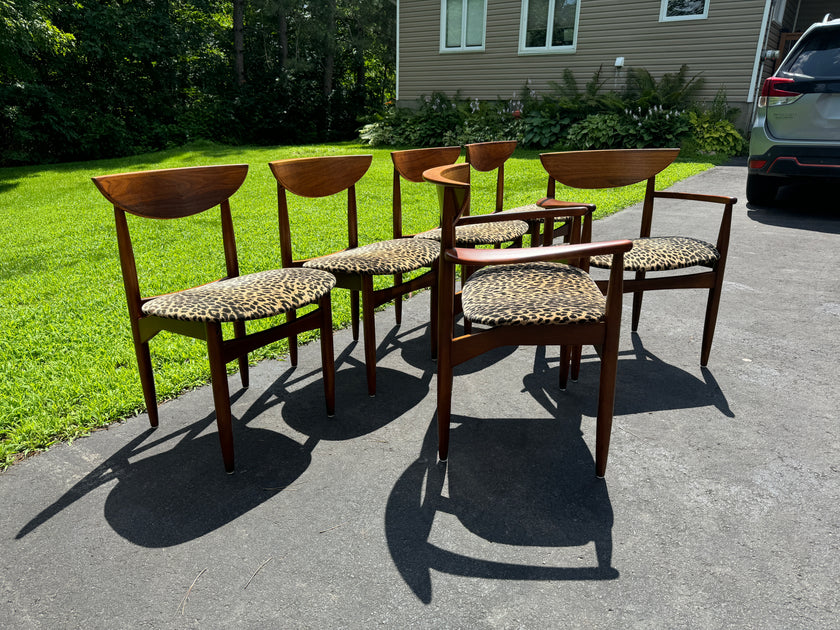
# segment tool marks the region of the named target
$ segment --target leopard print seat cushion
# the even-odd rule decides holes
[[[387,275],[408,272],[432,265],[440,255],[440,245],[432,241],[406,238],[378,242],[310,260],[304,263],[304,267],[324,270],[335,273],[370,275]]]
[[[633,248],[624,255],[624,269],[631,271],[661,271],[681,269],[696,266],[714,267],[720,257],[718,250],[712,245],[704,241],[688,237],[670,236],[633,239]],[[612,259],[610,255],[591,257],[591,265],[600,268],[610,268]]]
[[[536,204],[529,204],[529,205],[508,209],[503,212],[514,212],[542,210],[545,210]],[[555,217],[554,220],[555,227],[558,227],[560,224],[572,221],[572,217]],[[545,221],[542,219],[530,219],[526,222],[530,224],[541,224]]]
[[[546,262],[527,263],[484,267],[473,274],[465,284],[462,291],[463,313],[470,321],[491,326],[515,326],[543,324],[597,323],[603,321],[605,313],[605,298],[589,275],[577,268],[558,263]]]
[[[490,223],[456,226],[455,234],[457,246],[491,245],[516,240],[528,232],[529,227],[527,222],[516,220]],[[441,235],[440,227],[432,230],[415,235],[415,239],[424,239],[440,241]]]
[[[330,292],[337,282],[332,274],[318,270],[288,268],[255,273],[219,281],[153,299],[145,303],[142,308],[144,314],[185,321],[214,322],[228,322],[252,320],[281,314],[314,302]]]

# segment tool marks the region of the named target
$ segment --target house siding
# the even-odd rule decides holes
[[[550,92],[552,82],[559,82],[567,68],[572,70],[581,88],[601,66],[607,88],[622,88],[628,67],[645,68],[658,78],[687,64],[691,75],[699,74],[705,80],[700,99],[711,100],[721,87],[725,88],[729,101],[736,106],[746,105],[766,0],[711,0],[707,19],[659,22],[660,0],[635,0],[629,3],[610,0],[581,0],[580,17],[576,52],[566,54],[518,55],[518,41],[521,0],[488,0],[485,51],[479,52],[439,53],[440,2],[435,0],[400,0],[399,101],[405,105],[435,91],[488,100],[514,97],[526,83],[540,94]],[[614,69],[615,58],[625,57],[624,71]]]

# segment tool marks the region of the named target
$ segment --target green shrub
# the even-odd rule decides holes
[[[716,154],[737,155],[743,152],[747,142],[731,122],[727,120],[715,120],[705,115],[699,115],[692,111],[688,115],[691,127],[691,133],[686,148],[688,152],[709,155]]]

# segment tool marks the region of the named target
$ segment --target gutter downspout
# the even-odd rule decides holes
[[[399,103],[400,93],[399,91],[400,87],[400,83],[399,79],[400,75],[400,0],[396,0],[396,55],[395,78],[395,101]]]
[[[751,128],[755,118],[757,103],[755,96],[758,90],[758,84],[761,78],[762,62],[769,35],[770,10],[774,0],[766,0],[758,41],[755,57],[750,87],[747,99],[747,103],[752,103],[749,128]]]

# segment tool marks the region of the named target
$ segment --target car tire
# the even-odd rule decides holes
[[[774,203],[779,187],[779,183],[777,178],[754,174],[747,175],[746,192],[747,199],[749,203],[759,205],[768,205]]]

